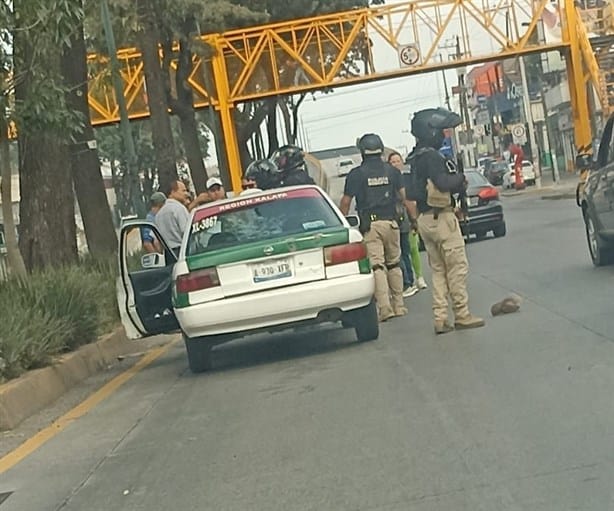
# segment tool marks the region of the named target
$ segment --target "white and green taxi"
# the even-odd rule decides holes
[[[319,323],[340,321],[345,326],[354,328],[359,342],[378,339],[379,327],[374,298],[374,281],[362,236],[355,227],[358,219],[351,217],[345,218],[325,192],[316,186],[297,186],[236,197],[202,206],[192,212],[190,224],[184,235],[178,257],[169,249],[154,225],[141,220],[127,222],[121,229],[119,257],[118,301],[123,323],[129,336],[135,338],[180,330],[184,337],[190,370],[201,373],[210,367],[212,347],[248,334],[281,330]],[[160,244],[160,253],[144,253],[141,233],[150,228]]]

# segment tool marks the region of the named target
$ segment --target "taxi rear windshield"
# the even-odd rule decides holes
[[[288,236],[298,235],[320,230],[343,226],[342,221],[317,189],[304,189],[272,194],[267,196],[247,197],[217,206],[213,205],[195,212],[189,236],[186,255],[195,255],[213,251],[222,248],[236,247],[249,243],[266,241]]]

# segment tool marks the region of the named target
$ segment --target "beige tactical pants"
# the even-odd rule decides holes
[[[456,321],[465,319],[470,316],[466,283],[468,272],[468,263],[465,250],[465,244],[457,217],[453,211],[444,211],[439,213],[436,220],[433,213],[421,214],[418,219],[418,227],[419,233],[422,238],[427,252],[429,264],[432,270],[432,281],[433,311],[435,323],[447,320],[448,310],[448,295],[451,299]]]
[[[371,222],[370,230],[364,236],[371,266],[374,270],[375,284],[375,296],[379,311],[379,318],[388,317],[393,314],[401,313],[404,309],[402,272],[399,265],[401,253],[400,244],[400,234],[399,227],[396,221],[379,220]]]

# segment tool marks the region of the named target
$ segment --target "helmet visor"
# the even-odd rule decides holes
[[[432,128],[437,129],[443,129],[454,128],[461,124],[462,120],[460,116],[453,112],[448,111],[444,109],[438,109],[432,113],[431,118],[429,123]]]

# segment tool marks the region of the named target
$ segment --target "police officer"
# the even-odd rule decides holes
[[[408,159],[415,180],[410,199],[417,201],[417,226],[425,246],[432,271],[434,327],[436,334],[448,333],[455,328],[460,329],[475,328],[484,326],[484,320],[472,315],[469,309],[466,283],[468,268],[464,239],[461,232],[453,194],[464,194],[466,187],[465,175],[457,171],[454,162],[445,158],[439,151],[445,138],[443,129],[454,128],[462,122],[458,115],[443,108],[432,108],[416,112],[411,122],[411,132],[418,141]],[[453,325],[448,322],[448,294],[452,302],[455,320]]]
[[[364,134],[357,143],[362,156],[362,165],[351,170],[346,178],[344,192],[340,205],[343,214],[347,215],[353,198],[356,198],[356,206],[360,219],[360,229],[363,234],[375,278],[375,296],[378,307],[378,314],[381,322],[395,316],[404,316],[407,312],[403,300],[403,281],[400,260],[401,255],[397,205],[399,200],[407,204],[400,172],[382,159],[384,144],[377,134]]]
[[[267,159],[262,159],[252,162],[247,168],[243,177],[243,181],[251,182],[255,182],[258,189],[265,190],[275,188],[280,186],[280,175],[279,171],[273,162]]]
[[[300,147],[293,145],[284,145],[274,152],[271,158],[279,173],[279,186],[287,186],[315,184],[314,180],[309,176],[304,156],[304,152]]]

